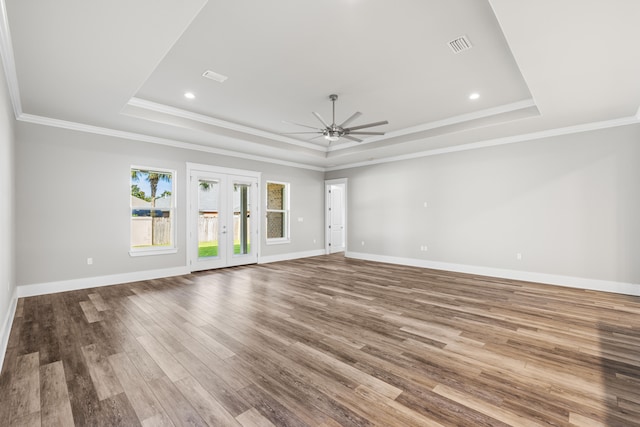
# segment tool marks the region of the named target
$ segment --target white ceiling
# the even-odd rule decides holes
[[[637,122],[640,99],[640,60],[635,43],[640,40],[640,0],[548,0],[526,1],[500,0],[337,0],[311,1],[115,0],[91,3],[84,0],[4,0],[7,19],[2,54],[20,119],[136,137],[156,142],[263,157],[324,169],[500,143],[514,142],[536,136]],[[366,130],[387,132],[359,143],[343,140],[333,143],[307,135],[283,135],[310,130],[283,121],[322,127],[312,114],[313,110],[331,122],[330,93],[337,93],[336,122],[340,123],[357,110],[363,113],[351,126],[388,119],[390,124]],[[474,47],[456,54],[449,49],[448,41],[466,35]],[[205,69],[229,76],[223,84],[201,77]],[[196,94],[192,101],[183,96],[186,91]],[[468,98],[474,91],[481,95],[476,101]]]

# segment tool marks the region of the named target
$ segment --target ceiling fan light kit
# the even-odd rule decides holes
[[[335,120],[335,103],[338,98],[338,94],[332,94],[328,96],[332,103],[332,123],[329,125],[322,117],[319,113],[315,112],[311,113],[322,123],[324,127],[319,129],[311,126],[288,122],[295,125],[314,129],[318,129],[314,132],[296,132],[287,134],[318,134],[318,137],[323,136],[329,143],[337,141],[342,138],[358,142],[363,140],[351,135],[384,135],[384,132],[360,132],[361,129],[389,124],[387,120],[350,127],[345,127],[350,123],[361,115],[360,111],[353,114],[342,123],[338,125]]]

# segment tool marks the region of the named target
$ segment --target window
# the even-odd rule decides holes
[[[171,253],[175,253],[175,172],[170,170],[139,167],[132,166],[130,178],[130,209],[131,213],[130,256]]]
[[[266,182],[267,189],[266,232],[267,243],[285,243],[289,242],[289,183]]]

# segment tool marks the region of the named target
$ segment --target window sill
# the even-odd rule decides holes
[[[159,255],[174,254],[178,252],[177,248],[171,248],[167,249],[148,249],[130,250],[128,254],[132,257],[149,256]]]
[[[279,239],[267,239],[266,241],[266,245],[287,244],[291,242],[290,239],[286,238],[281,238]]]

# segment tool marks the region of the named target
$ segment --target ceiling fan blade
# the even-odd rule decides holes
[[[329,126],[325,121],[320,115],[319,113],[315,112],[311,113],[326,127],[324,128],[330,128],[330,124]]]
[[[281,122],[288,124],[304,127],[312,129],[319,129],[316,127],[303,124],[295,123],[296,122],[284,121],[284,120]]]
[[[354,114],[347,119],[341,124],[338,126],[344,128],[347,124],[359,117],[362,113],[358,112],[355,112]]]
[[[362,142],[362,140],[354,137],[352,137],[348,135],[344,135],[340,137],[343,138],[357,142]]]
[[[351,131],[364,128],[378,126],[388,124],[388,121],[384,120],[386,121],[381,121],[367,124],[356,126],[346,129],[343,130],[347,131]]]
[[[354,132],[350,132],[347,134],[352,135],[383,135],[386,133],[384,132],[361,132],[358,131]]]

